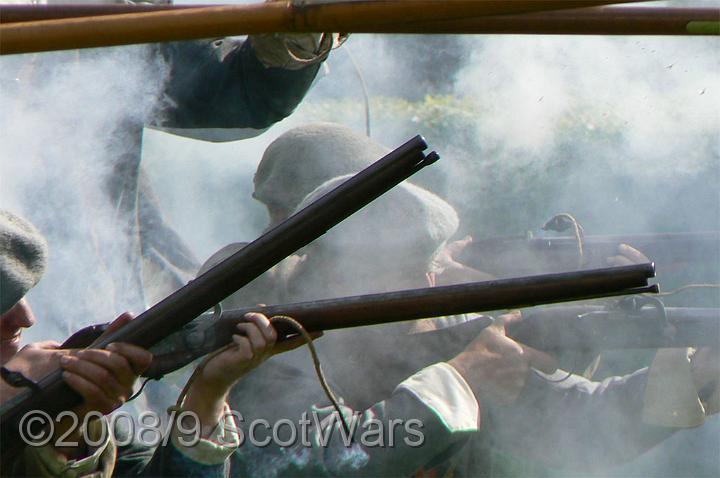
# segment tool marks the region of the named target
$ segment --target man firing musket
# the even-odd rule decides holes
[[[268,319],[260,314],[248,314],[246,323],[235,328],[233,341],[236,345],[215,356],[205,369],[194,376],[181,404],[183,408],[178,420],[188,418],[193,424],[168,429],[169,435],[157,450],[139,446],[125,430],[112,428],[101,415],[111,413],[131,397],[135,380],[150,364],[153,355],[140,346],[116,341],[105,348],[69,349],[52,342],[40,342],[20,348],[22,331],[33,326],[37,319],[24,295],[41,279],[46,265],[47,243],[31,223],[7,211],[0,210],[0,318],[2,364],[1,399],[3,412],[30,384],[61,368],[64,382],[82,398],[82,405],[64,411],[64,416],[43,421],[40,435],[31,435],[29,429],[14,430],[23,438],[16,438],[19,449],[11,452],[10,433],[4,433],[2,476],[103,476],[178,476],[184,474],[196,474],[202,476],[223,476],[225,459],[239,443],[236,426],[225,418],[228,412],[225,397],[232,384],[271,353],[302,344],[298,340],[274,349],[276,335]],[[132,314],[124,313],[108,326],[105,336],[110,335],[132,323]],[[42,419],[34,409],[28,416]],[[194,435],[192,442],[184,439],[186,434]]]

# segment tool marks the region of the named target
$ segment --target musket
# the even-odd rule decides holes
[[[568,370],[577,370],[579,364],[605,350],[678,347],[720,347],[720,308],[666,308],[656,297],[646,295],[657,291],[656,285],[603,292],[586,281],[598,271],[583,271],[459,285],[264,307],[224,311],[220,318],[201,317],[159,346],[147,376],[157,378],[228,342],[246,312],[259,310],[266,314],[290,315],[313,331],[372,325],[465,313],[507,309],[574,300],[584,300],[621,295],[628,296],[606,304],[575,304],[535,307],[521,310],[523,320],[505,327],[507,335],[517,341],[561,358]],[[448,327],[416,333],[399,334],[376,327],[365,327],[353,340],[367,341],[368,359],[381,364],[383,372],[366,401],[369,407],[379,392],[391,393],[396,385],[413,373],[435,363],[448,360],[464,350],[495,319],[487,315],[480,315]],[[280,338],[291,334],[295,331],[282,327],[278,324]],[[611,273],[617,267],[604,270]],[[567,351],[573,360],[568,362]]]
[[[567,350],[584,351],[599,351],[603,350],[681,347],[720,347],[720,308],[666,307],[657,297],[628,297],[610,305],[568,305],[536,308],[522,312],[523,320],[508,327],[508,334],[524,344],[549,352],[559,352]]]
[[[408,23],[401,22],[383,26],[383,30],[376,33],[486,34],[596,35],[720,35],[720,9],[711,7],[691,8],[647,7],[640,8],[629,7],[591,7],[538,12],[467,17],[458,19]],[[96,5],[0,5],[0,24],[122,14],[139,13],[206,7],[211,5]]]
[[[232,340],[232,335],[237,333],[236,324],[245,320],[244,315],[251,311],[263,313],[269,317],[283,315],[293,317],[309,332],[327,331],[355,327],[377,325],[411,320],[476,312],[511,309],[562,302],[593,299],[614,296],[657,292],[657,285],[648,285],[648,278],[654,277],[654,267],[651,263],[556,274],[548,274],[499,280],[355,296],[279,305],[259,306],[224,311],[218,316],[205,314],[165,339],[152,350],[155,356],[153,363],[145,373],[146,377],[157,378],[223,346]],[[76,333],[63,344],[63,348],[74,348],[89,345],[103,330],[103,326],[91,326]],[[298,333],[281,321],[275,326],[280,340]],[[480,332],[479,322],[474,321],[471,329],[462,329],[469,340]],[[429,340],[441,340],[436,337]]]
[[[411,28],[414,24],[421,34],[426,23],[437,21],[453,21],[473,17],[539,12],[624,3],[634,3],[647,0],[512,0],[355,0],[335,2],[308,2],[287,0],[254,4],[173,9],[47,20],[29,21],[0,24],[0,54],[10,54],[184,40],[276,32],[325,32],[392,33],[401,25]]]
[[[141,314],[119,330],[105,335],[93,347],[104,348],[112,342],[125,342],[148,348],[163,339],[254,279],[292,253],[321,236],[329,229],[416,172],[438,160],[436,152],[424,153],[427,145],[422,137],[418,136],[399,147],[261,236],[233,255],[216,265]],[[62,380],[62,371],[58,369],[38,382],[33,390],[26,390],[4,403],[0,410],[0,449],[3,453],[13,446],[23,446],[19,434],[19,425],[23,416],[29,411],[38,410],[54,416],[61,411],[70,409],[81,402],[81,397]],[[32,432],[41,431],[36,426]]]
[[[580,264],[583,268],[599,267],[607,264],[606,259],[618,254],[618,245],[626,244],[638,249],[657,265],[660,275],[665,271],[676,271],[691,264],[712,263],[720,260],[720,231],[704,231],[700,232],[656,233],[613,235],[590,235],[582,237],[582,257],[580,257],[577,238],[569,235],[555,236],[514,236],[498,237],[474,240],[456,257],[462,263],[497,277],[504,277],[546,272],[557,272],[577,269]]]
[[[605,305],[591,304],[570,304],[521,309],[522,320],[506,326],[506,334],[516,341],[548,353],[558,359],[560,367],[568,372],[581,373],[602,352],[614,349],[654,349],[666,347],[720,347],[720,309],[663,307],[657,298],[645,295],[631,295]],[[376,402],[378,393],[391,394],[400,382],[424,367],[449,360],[464,350],[479,333],[495,321],[493,317],[485,315],[444,328],[409,334],[372,333],[373,327],[362,338],[372,344],[372,355],[368,358],[381,367],[382,375],[375,378],[372,393],[364,394],[356,389],[358,399],[366,408]],[[341,375],[334,378],[338,386],[353,389],[353,377],[347,378]]]

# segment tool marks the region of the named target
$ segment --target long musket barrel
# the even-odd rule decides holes
[[[656,307],[646,305],[633,310],[592,305],[572,305],[545,307],[523,311],[523,320],[516,325],[511,325],[508,332],[515,339],[529,346],[551,352],[559,352],[565,350],[596,350],[683,347],[720,347],[720,308]]]
[[[544,272],[556,272],[576,269],[581,261],[584,267],[601,267],[609,256],[617,255],[619,244],[627,244],[643,252],[649,259],[657,264],[660,276],[666,270],[682,269],[691,264],[717,262],[720,258],[720,231],[701,231],[695,232],[623,234],[617,235],[587,235],[582,238],[583,258],[579,258],[578,239],[569,235],[553,237],[536,237],[514,236],[498,237],[474,240],[459,254],[458,261],[498,277],[515,276]]]
[[[549,274],[501,280],[357,296],[280,305],[276,305],[224,311],[220,319],[214,320],[207,316],[201,317],[160,345],[171,353],[154,350],[156,357],[165,357],[155,361],[145,376],[157,377],[176,369],[230,342],[237,323],[244,320],[244,315],[250,311],[260,312],[268,316],[287,315],[299,321],[307,331],[311,332],[380,324],[473,312],[520,308],[538,305],[640,293],[657,292],[657,286],[648,286],[647,279],[654,276],[654,266],[650,264],[636,265],[557,274]],[[297,332],[283,323],[277,323],[276,328],[280,338]]]
[[[398,32],[399,25],[412,29],[414,24],[417,33],[424,33],[426,22],[463,20],[472,17],[540,12],[623,3],[636,3],[643,0],[520,0],[511,1],[488,0],[351,0],[353,1],[312,3],[281,1],[257,4],[175,9],[138,13],[131,13],[0,24],[0,54],[10,54],[184,40],[274,32],[334,32],[387,33]]]
[[[257,277],[287,256],[321,236],[329,229],[416,172],[440,158],[435,152],[423,154],[428,144],[418,135],[261,236],[241,250],[215,266],[140,315],[121,329],[105,337],[93,346],[101,349],[113,342],[126,342],[145,347],[150,347],[172,332],[178,329]],[[24,414],[31,410],[41,410],[53,416],[61,411],[70,409],[82,400],[62,379],[62,371],[58,369],[38,382],[38,390],[24,392],[3,404],[0,417],[0,450],[5,451],[10,447],[20,444],[18,427]]]
[[[685,8],[650,7],[596,7],[553,11],[472,17],[453,20],[436,20],[409,24],[401,23],[382,27],[385,31],[373,33],[423,33],[446,34],[533,34],[558,35],[720,35],[720,9],[711,7]],[[174,10],[209,7],[206,5],[0,5],[0,24],[98,16]]]

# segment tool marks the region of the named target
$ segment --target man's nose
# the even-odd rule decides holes
[[[28,303],[25,299],[23,299],[10,311],[12,323],[19,328],[28,328],[34,325],[36,321],[33,311]]]

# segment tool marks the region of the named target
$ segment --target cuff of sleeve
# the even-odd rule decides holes
[[[175,448],[188,458],[204,465],[215,465],[222,464],[240,445],[239,433],[230,409],[226,402],[223,415],[213,433],[207,438],[202,438],[197,441],[180,435],[176,427],[173,427],[171,438],[171,442]]]
[[[691,367],[687,349],[661,349],[657,353],[648,373],[643,405],[643,422],[647,424],[678,428],[687,428],[699,426],[704,422],[705,413],[693,381]]]
[[[437,363],[422,370],[399,384],[395,391],[405,390],[411,394],[431,409],[451,432],[468,431],[478,431],[480,421],[480,405],[469,385],[455,368],[446,363]]]
[[[327,57],[333,46],[334,41],[332,35],[309,33],[292,34],[288,33],[276,33],[272,34],[259,34],[249,36],[257,57],[266,68],[281,68],[289,70],[298,70],[310,65],[324,61]]]
[[[31,474],[45,477],[72,478],[84,476],[99,472],[104,476],[110,476],[114,467],[115,449],[114,443],[110,439],[110,433],[107,433],[107,423],[105,419],[92,422],[89,426],[89,434],[92,441],[97,441],[100,437],[105,439],[98,447],[90,448],[91,454],[81,459],[69,460],[62,454],[50,445],[42,447],[26,449],[26,463],[32,470]]]

